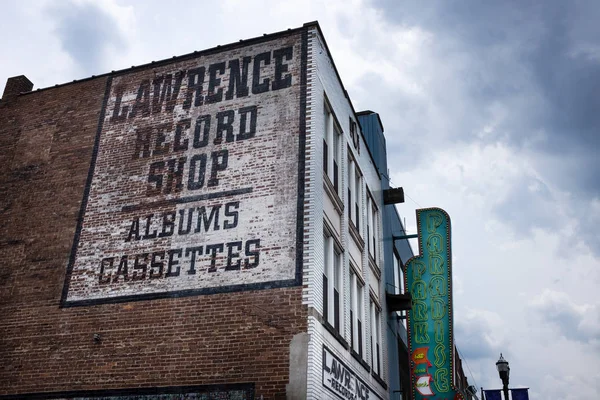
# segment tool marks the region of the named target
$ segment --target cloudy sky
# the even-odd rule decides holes
[[[495,365],[501,351],[511,365],[511,386],[530,387],[531,400],[596,400],[600,398],[600,182],[600,22],[600,3],[594,0],[498,1],[305,0],[296,2],[278,0],[164,1],[107,0],[103,1],[47,0],[1,3],[3,34],[0,40],[0,91],[7,77],[24,74],[40,88],[290,28],[318,19],[355,109],[379,111],[386,130],[392,182],[410,197],[398,208],[409,229],[415,230],[415,208],[438,206],[448,211],[453,221],[456,341],[468,366],[466,372],[472,384],[489,388],[501,387]]]

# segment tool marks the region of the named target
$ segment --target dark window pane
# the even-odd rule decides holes
[[[328,319],[328,280],[327,276],[323,275],[323,317],[326,322]]]
[[[339,332],[340,331],[340,327],[339,302],[339,295],[338,291],[334,288],[334,326],[335,330]]]
[[[350,325],[351,343],[351,348],[354,349],[355,349],[355,342],[354,333],[353,329],[354,323],[353,311],[351,309],[350,311]]]
[[[363,355],[362,340],[362,324],[360,320],[361,319],[357,319],[357,324],[358,336],[357,341],[358,339],[358,353],[361,357],[361,359]]]
[[[352,219],[352,214],[350,205],[351,203],[351,191],[349,187],[348,190],[348,217],[351,221]]]
[[[376,348],[377,372],[378,375],[382,375],[380,373],[380,352],[379,343],[378,345],[377,343]]]
[[[326,175],[328,171],[328,146],[326,141],[324,139],[323,141],[323,170]]]
[[[338,186],[338,166],[336,161],[334,159],[333,166],[333,182],[336,193],[339,193]]]

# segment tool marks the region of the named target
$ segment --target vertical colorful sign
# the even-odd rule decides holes
[[[463,395],[455,390],[454,381],[454,357],[451,260],[451,235],[450,218],[444,210],[437,208],[417,209],[419,255],[412,258],[406,263],[405,276],[406,286],[412,296],[412,310],[408,311],[410,363],[413,399],[446,400],[463,399]]]

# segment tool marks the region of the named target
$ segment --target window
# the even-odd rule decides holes
[[[351,347],[362,359],[363,355],[363,341],[364,333],[363,335],[364,307],[363,299],[364,291],[364,286],[357,276],[351,271],[350,276],[350,319],[351,323],[350,327],[351,337]]]
[[[340,188],[339,169],[341,157],[341,131],[329,104],[325,100],[324,113],[324,124],[325,124],[323,140],[324,144],[323,159],[323,171],[329,178],[334,187],[335,192],[339,194]]]
[[[360,224],[362,197],[362,177],[360,173],[356,168],[354,160],[349,157],[348,166],[348,217],[360,233]]]
[[[349,221],[353,222],[353,208],[352,206],[355,195],[354,180],[354,160],[348,156],[348,163],[347,167],[348,175],[348,196],[347,203],[348,217]],[[350,154],[350,152],[347,153]]]
[[[360,233],[360,224],[362,205],[362,176],[359,171],[355,171],[355,193],[356,193],[354,205],[355,212],[354,214],[355,218],[354,222],[357,229]]]
[[[340,333],[340,303],[341,281],[342,277],[341,264],[341,255],[334,248],[334,265],[333,272],[334,278],[333,282],[334,302],[334,321],[333,325],[336,331]]]
[[[372,298],[370,302],[371,336],[371,367],[373,372],[377,375],[381,375],[381,349],[380,342],[381,329],[380,325],[381,321],[380,315],[380,311],[378,307],[374,302]]]
[[[353,145],[356,150],[360,155],[360,145],[359,132],[357,128],[357,123],[351,118],[353,117],[349,117],[350,137],[351,135]]]
[[[405,292],[404,285],[403,268],[402,263],[398,254],[394,248],[393,257],[393,261],[394,283],[394,294],[402,294]],[[405,316],[405,311],[397,311],[397,316]],[[403,324],[406,329],[406,319],[403,319]]]
[[[379,233],[378,230],[378,211],[374,201],[370,195],[367,198],[367,236],[368,248],[369,254],[377,264],[377,249]]]
[[[342,258],[341,253],[334,242],[334,238],[329,234],[324,234],[324,253],[325,265],[323,277],[323,318],[339,333],[341,329],[340,310],[340,304],[343,304],[341,296],[342,290]]]

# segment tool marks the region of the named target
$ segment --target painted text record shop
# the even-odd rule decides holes
[[[41,89],[23,75],[9,78],[0,103],[0,252],[3,264],[0,273],[0,399],[410,399],[411,391],[406,312],[389,306],[404,294],[404,265],[413,254],[407,240],[391,238],[404,230],[394,204],[403,201],[402,189],[389,187],[385,139],[379,114],[371,111],[355,112],[318,24],[314,22],[301,27]]]

